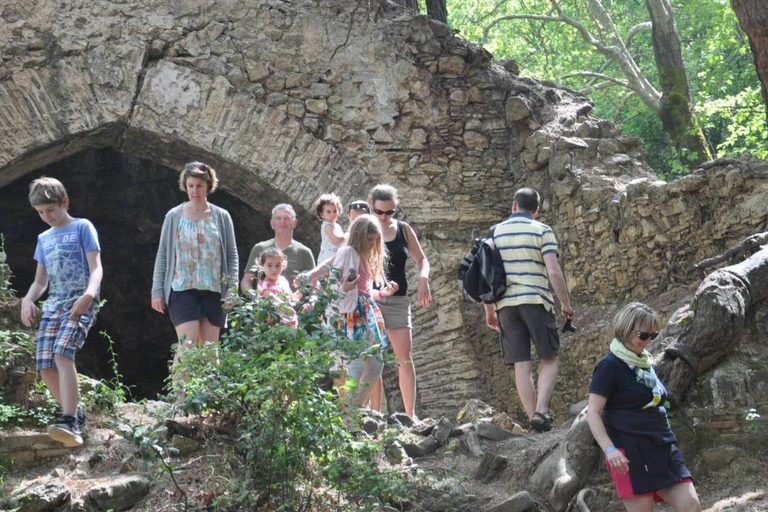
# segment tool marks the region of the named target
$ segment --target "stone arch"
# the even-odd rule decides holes
[[[223,0],[212,5],[192,3],[101,2],[97,0],[62,11],[16,3],[0,12],[0,191],[32,172],[87,150],[108,148],[174,169],[189,159],[206,160],[222,172],[222,190],[260,212],[282,199],[294,203],[302,216],[300,237],[317,236],[307,211],[318,193],[334,190],[346,201],[359,198],[376,182],[389,182],[401,190],[403,217],[414,226],[433,265],[434,307],[415,309],[415,358],[422,409],[429,414],[456,411],[468,398],[483,397],[510,411],[518,406],[511,380],[478,308],[460,303],[454,282],[455,266],[475,237],[506,214],[512,192],[523,184],[541,190],[544,200],[542,215],[560,236],[566,277],[581,304],[596,305],[653,296],[691,276],[690,263],[723,249],[766,224],[764,196],[768,179],[762,166],[749,173],[740,166],[705,170],[673,184],[658,182],[643,162],[641,140],[623,135],[613,124],[590,117],[591,99],[553,84],[516,76],[515,66],[493,61],[489,53],[454,36],[448,26],[403,11],[387,1],[288,2]],[[558,390],[559,406],[582,399],[583,386]]]
[[[392,57],[391,69],[380,63],[375,73],[365,72],[361,80],[339,85],[353,98],[344,111],[323,117],[332,101],[331,88],[323,83],[322,73],[301,77],[302,110],[312,115],[299,118],[291,114],[296,105],[289,96],[276,91],[285,85],[269,83],[269,76],[258,81],[259,70],[246,67],[248,83],[236,85],[237,81],[153,53],[155,39],[103,40],[93,48],[80,47],[63,30],[55,35],[47,33],[41,43],[46,56],[37,62],[28,54],[20,55],[22,65],[0,81],[0,126],[4,140],[0,158],[0,187],[6,186],[39,169],[91,148],[112,148],[174,169],[193,158],[212,163],[222,174],[222,189],[256,209],[264,209],[282,200],[293,202],[304,214],[320,191],[337,190],[345,200],[362,197],[370,186],[379,181],[389,181],[410,194],[403,197],[403,210],[419,231],[419,210],[429,210],[424,198],[437,197],[438,192],[429,190],[435,174],[445,174],[445,170],[433,163],[414,170],[413,152],[426,149],[427,130],[419,130],[390,156],[375,145],[394,142],[386,130],[394,130],[397,116],[390,102],[409,98],[407,90],[392,85],[391,71],[396,70],[404,81],[415,72],[424,73],[411,64]],[[420,376],[422,404],[435,412],[455,408],[472,387],[455,385],[462,380],[476,383],[479,375],[469,348],[454,344],[462,321],[442,309],[421,314],[423,325],[415,335],[442,353],[441,361],[450,363],[448,368],[425,369]],[[436,296],[448,304],[450,278],[441,256],[426,237],[422,240],[435,269],[433,284]],[[414,106],[425,106],[430,111],[419,113],[421,125],[427,125],[432,116],[447,122],[448,99],[442,94]],[[374,126],[361,112],[370,110],[371,98],[377,106]],[[447,392],[439,382],[450,375],[456,390]],[[381,40],[376,51],[382,54],[391,52]],[[418,84],[420,96],[428,93],[427,84]],[[401,170],[398,177],[389,172],[394,164]],[[326,50],[336,54],[339,47],[326,44]],[[463,59],[454,57],[452,73]],[[443,375],[432,384],[430,373]],[[428,28],[424,19],[418,19],[420,28]],[[302,23],[310,23],[307,13],[303,13]],[[410,136],[410,125],[400,130]]]

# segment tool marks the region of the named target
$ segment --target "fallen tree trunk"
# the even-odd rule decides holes
[[[768,248],[764,248],[742,262],[719,269],[708,275],[699,287],[691,304],[677,311],[662,331],[657,341],[650,349],[653,354],[661,351],[656,360],[656,370],[666,387],[673,403],[679,403],[691,382],[729,354],[740,341],[746,317],[752,308],[768,297]]]

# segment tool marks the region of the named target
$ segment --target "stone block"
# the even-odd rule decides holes
[[[103,510],[107,510],[112,509],[116,511],[121,511],[130,508],[146,496],[149,492],[150,486],[150,482],[147,478],[136,475],[129,476],[119,476],[108,482],[97,485],[91,488],[88,493],[89,497]]]
[[[200,443],[190,438],[179,435],[174,435],[171,441],[170,445],[173,450],[171,454],[177,457],[188,457],[197,451],[200,447]]]
[[[469,100],[466,91],[460,90],[452,90],[449,97],[450,101],[452,105],[461,106],[467,105]]]
[[[466,131],[463,136],[463,140],[466,145],[471,148],[488,148],[490,144],[487,137],[481,133],[473,131]]]
[[[57,479],[52,479],[36,484],[11,496],[7,503],[11,509],[18,509],[19,512],[31,512],[57,510],[61,507],[65,506],[71,499],[71,494],[70,490],[64,483]]]
[[[589,146],[583,139],[575,137],[562,137],[557,140],[556,145],[557,149],[587,149]]]
[[[429,436],[416,443],[409,442],[403,443],[403,447],[408,456],[416,458],[419,457],[423,457],[432,453],[440,447],[440,443],[433,436]]]
[[[343,132],[343,126],[336,124],[331,124],[323,127],[322,134],[322,139],[327,141],[334,142],[339,142],[342,140]]]
[[[457,415],[457,421],[464,422],[474,423],[483,418],[491,418],[496,414],[493,407],[478,399],[470,399],[460,411]]]
[[[447,418],[443,417],[438,422],[432,434],[441,446],[445,445],[451,436],[454,426]]]
[[[438,58],[438,69],[441,74],[447,74],[458,75],[464,72],[465,66],[465,62],[463,57],[454,55]]]
[[[516,434],[507,430],[499,428],[489,423],[482,422],[477,425],[477,435],[482,438],[488,439],[494,441],[501,441],[517,437],[523,434]]]
[[[488,509],[487,512],[532,512],[536,510],[536,506],[534,501],[530,494],[526,491],[522,491],[505,500],[501,503]]]
[[[507,101],[505,105],[505,112],[507,121],[512,123],[526,119],[531,116],[531,108],[527,100],[520,96],[512,96]]]
[[[717,446],[702,452],[695,467],[695,473],[699,476],[726,468],[733,462],[738,459],[747,457],[747,453],[741,448],[730,445],[724,445],[722,446]]]
[[[268,67],[266,63],[262,62],[252,62],[246,61],[246,70],[249,80],[254,82],[263,80],[269,76],[270,72]]]
[[[306,101],[306,107],[309,112],[320,115],[325,113],[328,109],[328,102],[324,99],[310,99]]]
[[[48,434],[30,433],[12,433],[8,434],[4,434],[0,439],[0,452],[9,452],[27,448],[32,448],[35,446],[49,446],[53,442]]]
[[[477,480],[483,483],[487,483],[497,478],[502,471],[508,466],[508,459],[504,456],[489,452],[485,452],[473,476]]]

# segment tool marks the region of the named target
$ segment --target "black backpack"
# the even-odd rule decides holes
[[[493,303],[499,301],[503,296],[506,290],[506,274],[500,253],[494,242],[493,237],[495,225],[489,231],[487,237],[475,239],[473,248],[462,260],[458,268],[457,277],[459,287],[466,298],[473,302]]]

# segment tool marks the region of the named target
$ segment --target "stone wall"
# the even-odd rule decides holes
[[[498,349],[482,323],[478,307],[461,304],[454,281],[455,268],[473,238],[507,214],[513,191],[520,186],[533,186],[543,193],[542,219],[552,225],[560,238],[565,272],[580,311],[633,298],[646,299],[693,278],[690,265],[767,226],[768,169],[760,161],[715,168],[670,184],[658,183],[643,162],[641,140],[625,136],[611,123],[590,117],[591,99],[552,84],[519,77],[493,60],[487,52],[454,36],[448,27],[380,0],[362,3],[350,0],[285,2],[277,1],[162,2],[65,0],[54,5],[30,0],[18,0],[0,10],[0,187],[87,148],[113,148],[175,169],[194,158],[211,163],[220,171],[223,190],[263,213],[282,200],[297,205],[302,223],[311,222],[310,206],[320,192],[337,191],[345,202],[359,198],[376,182],[389,182],[401,190],[402,217],[415,227],[433,267],[434,307],[415,309],[415,359],[422,407],[427,415],[456,410],[470,397],[490,397],[498,407],[517,407],[508,372],[500,365]]]

